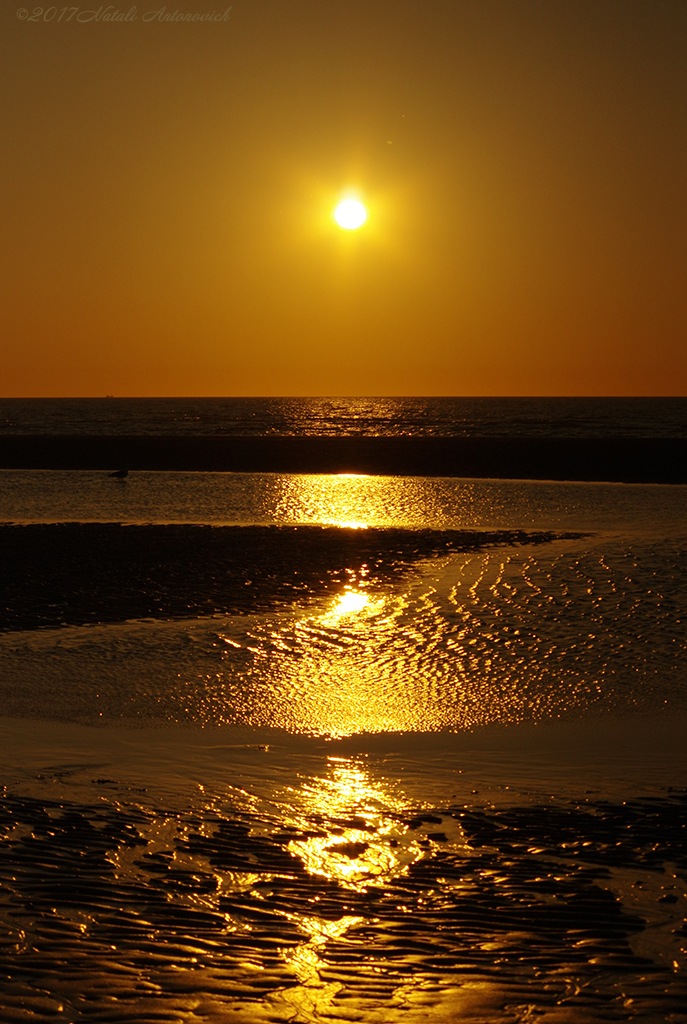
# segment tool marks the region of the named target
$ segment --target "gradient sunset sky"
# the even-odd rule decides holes
[[[685,395],[687,389],[687,2],[673,0],[234,0],[227,20],[210,22],[143,20],[163,4],[141,0],[128,22],[89,18],[100,2],[63,10],[4,0],[1,16],[3,257],[0,392],[2,396],[197,395]],[[368,207],[368,221],[355,233],[337,228],[331,211],[345,195],[356,195]],[[225,0],[180,0],[165,13],[225,13]],[[126,15],[131,2],[108,8]]]

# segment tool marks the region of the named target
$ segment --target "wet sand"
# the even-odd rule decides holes
[[[670,711],[651,725],[637,713],[624,724],[602,714],[571,727],[514,727],[457,734],[360,734],[337,741],[248,728],[157,726],[91,728],[20,718],[0,721],[0,1020],[159,1024],[249,1022],[420,1024],[596,1024],[605,1021],[687,1024],[687,765],[685,724]],[[115,623],[137,616],[173,618],[284,607],[341,592],[344,585],[390,588],[423,562],[495,545],[543,544],[580,533],[267,527],[130,526],[54,524],[0,527],[4,587],[0,619],[3,630],[34,630],[70,624]],[[54,713],[35,664],[44,704],[30,696],[22,715]],[[79,682],[67,673],[59,691],[74,716]],[[132,664],[123,656],[114,676],[118,694],[131,685]],[[678,629],[680,619],[650,614],[651,629]],[[580,595],[567,614],[574,630]]]
[[[161,436],[7,435],[0,437],[0,467],[28,469],[104,469],[214,471],[301,473],[358,473],[400,475],[668,483],[687,483],[687,438],[464,437],[305,437]]]
[[[337,744],[310,744],[225,730],[124,733],[1,721],[5,783],[0,813],[0,966],[2,1021],[240,1021],[543,1022],[555,1024],[632,1020],[678,1024],[687,1020],[685,790],[668,789],[651,766],[642,778],[641,759],[652,754],[639,743],[637,763],[615,792],[608,791],[622,761],[598,762],[562,732],[534,756],[534,733],[511,742],[425,738],[414,753],[404,737],[360,738]],[[576,776],[559,759],[565,741],[580,765]],[[565,776],[569,783],[546,798],[544,787]],[[636,743],[637,728],[620,739]]]
[[[136,618],[171,618],[227,612],[244,614],[314,600],[362,578],[371,590],[398,581],[417,561],[494,546],[544,543],[580,534],[545,531],[455,531],[384,529],[345,529],[334,527],[226,527],[179,525],[122,526],[115,523],[66,523],[62,524],[0,525],[0,631],[118,621]]]

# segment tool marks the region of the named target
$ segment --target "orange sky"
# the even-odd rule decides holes
[[[138,2],[130,22],[19,20],[20,0],[6,0],[2,12],[2,184],[3,222],[0,392],[3,396],[407,394],[687,394],[687,59],[687,4],[682,0],[359,0],[236,0],[226,23],[143,22],[161,3]],[[356,191],[369,208],[369,221],[358,233],[344,233],[331,220],[332,207],[347,190]],[[167,12],[200,13],[226,10],[211,0],[181,0]]]

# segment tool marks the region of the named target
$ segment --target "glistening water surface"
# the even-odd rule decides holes
[[[605,1020],[686,1023],[685,691],[687,571],[684,488],[385,478],[135,474],[122,484],[98,473],[0,473],[0,580],[0,754],[4,791],[0,809],[0,1019],[130,1022],[369,1022],[518,1024],[597,1024]]]
[[[352,540],[344,563],[325,571],[309,589],[280,590],[271,610],[183,615],[195,585],[189,580],[175,617],[127,618],[128,602],[115,609],[103,605],[103,622],[78,626],[77,594],[70,605],[64,587],[60,591],[62,626],[0,633],[3,670],[0,692],[6,713],[30,717],[38,707],[49,717],[82,721],[129,719],[245,724],[311,734],[344,735],[383,731],[430,731],[575,716],[683,709],[687,639],[683,618],[687,595],[687,559],[679,543],[588,537],[425,555],[397,566],[396,578],[385,576],[373,561],[380,549],[366,540],[364,551]],[[259,571],[252,529],[240,538],[245,557],[240,585],[252,595],[264,574],[293,588],[293,560],[284,553],[294,538],[274,539],[271,560]],[[148,566],[117,564],[129,588],[152,590],[164,602],[162,571],[154,560]],[[153,553],[166,527],[147,527],[143,538]],[[221,584],[212,601],[227,593]],[[660,570],[670,564],[670,577]]]
[[[687,592],[684,487],[336,476],[140,473],[121,483],[98,473],[4,472],[0,517],[13,523],[61,522],[70,508],[73,527],[5,526],[8,561],[15,555],[23,575],[26,607],[9,591],[6,599],[19,614],[4,613],[2,697],[8,713],[87,721],[127,719],[246,724],[312,734],[443,730],[572,716],[677,710],[683,706]]]
[[[371,398],[109,398],[69,399],[0,399],[0,432],[12,434],[114,434],[267,436],[271,435],[312,436],[470,436],[687,437],[687,398],[670,398],[454,398]]]
[[[432,756],[356,752],[338,747],[301,749],[255,742],[259,733],[210,732],[205,748],[194,735],[143,732],[137,744],[131,734],[82,729],[70,733],[39,726],[11,735],[2,749],[14,756],[0,810],[0,1002],[5,1020],[93,1022],[279,1022],[297,1024],[362,1021],[432,1024],[467,1020],[484,1024],[598,1024],[609,1021],[685,1024],[687,999],[684,915],[687,910],[683,791],[663,792],[635,766],[619,798],[610,784],[619,763],[608,757],[590,774],[573,745],[567,765],[550,754],[524,772],[521,758],[438,745]],[[684,771],[684,758],[663,769]]]
[[[0,470],[0,522],[80,522],[240,524],[367,526],[445,529],[449,528],[564,529],[681,534],[687,529],[687,490],[684,486],[375,476],[365,475],[156,472],[131,472],[126,480],[113,480],[103,471]]]

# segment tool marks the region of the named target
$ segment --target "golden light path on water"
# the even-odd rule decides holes
[[[297,977],[299,985],[281,992],[281,999],[292,1005],[301,1021],[342,1020],[333,1002],[344,986],[340,980],[331,980],[332,966],[325,957],[328,942],[349,943],[353,952],[361,940],[355,933],[356,926],[365,926],[366,917],[344,912],[346,891],[364,898],[371,886],[383,894],[390,885],[408,875],[411,866],[426,856],[427,841],[417,831],[417,822],[407,823],[408,799],[401,791],[393,792],[387,780],[372,777],[359,759],[332,756],[327,759],[328,772],[318,777],[306,777],[271,798],[280,800],[283,826],[308,832],[316,822],[318,834],[289,842],[288,851],[302,862],[309,876],[318,877],[339,888],[336,909],[323,907],[315,895],[311,913],[282,912],[308,939],[304,943],[281,950],[285,962]],[[474,855],[458,822],[449,817],[448,835],[443,834],[446,851],[466,857]],[[399,1005],[383,1016],[385,1021],[396,1020],[398,1012],[406,1013],[416,984],[399,979],[395,1000]],[[361,964],[361,972],[374,982],[374,968]],[[261,893],[254,889],[252,895],[260,899]],[[255,801],[251,800],[251,810],[256,811]]]
[[[345,528],[366,528],[370,522],[379,522],[389,498],[389,478],[343,473],[334,475],[295,475],[279,479],[279,490],[274,497],[273,516],[285,522],[304,523],[313,522]]]
[[[370,884],[384,888],[393,878],[406,874],[410,865],[422,857],[423,852],[415,837],[398,818],[403,809],[403,801],[388,794],[379,782],[373,781],[360,765],[350,759],[331,757],[329,761],[331,776],[305,780],[297,796],[307,809],[307,819],[329,824],[317,836],[288,843],[290,852],[301,860],[310,875],[320,876],[343,887],[361,892]],[[328,966],[321,956],[328,941],[344,938],[351,928],[364,923],[364,917],[349,914],[321,915],[314,906],[312,915],[298,915],[295,923],[310,938],[306,943],[284,953],[285,958],[301,985],[286,994],[298,1012],[300,1019],[318,1019],[331,1011],[332,1001],[342,987],[340,983],[323,981],[321,971]],[[303,826],[307,822],[297,819],[291,823]]]
[[[29,717],[36,706],[46,706],[55,717],[83,722],[143,719],[283,729],[291,733],[338,737],[361,733],[461,731],[495,723],[519,723],[592,713],[663,708],[683,687],[685,639],[680,609],[684,604],[684,504],[677,489],[641,489],[497,482],[473,482],[341,475],[216,474],[217,524],[241,521],[223,532],[210,527],[138,526],[146,566],[117,561],[96,586],[73,588],[84,619],[60,622],[60,603],[41,610],[60,628],[42,628],[4,633],[0,639],[6,685],[0,688],[7,714]],[[550,530],[543,542],[495,540],[492,530],[533,528]],[[185,501],[203,507],[207,493],[185,491],[201,474],[189,474],[179,483]],[[129,599],[140,593],[155,594],[147,614],[131,615]],[[252,520],[232,519],[237,488],[256,515]],[[194,547],[181,568],[165,532]],[[448,552],[438,528],[457,530],[458,546]],[[104,593],[102,622],[89,599]],[[588,532],[555,539],[561,527]],[[132,496],[149,486],[143,479],[130,486]],[[219,564],[225,542],[231,556]],[[416,528],[431,521],[435,530]]]
[[[392,593],[380,592],[366,579],[367,567],[361,565],[341,591],[315,612],[256,622],[242,646],[252,655],[249,667],[240,671],[233,693],[233,713],[255,725],[282,728],[292,732],[339,737],[362,733],[463,729],[498,721],[509,722],[573,712],[599,699],[600,685],[577,670],[575,664],[557,666],[557,645],[545,636],[522,638],[517,616],[501,639],[498,635],[499,621],[519,590],[528,590],[535,601],[541,596],[528,559],[500,551],[443,557],[417,569],[419,577]],[[542,665],[528,664],[528,649],[535,645],[546,650]],[[225,643],[232,646],[240,641],[221,633]]]
[[[348,888],[362,891],[371,884],[383,887],[393,878],[406,874],[410,866],[424,855],[416,837],[398,820],[405,801],[391,799],[352,759],[331,757],[332,776],[305,785],[301,791],[313,818],[338,822],[339,829],[288,844],[291,852],[300,858],[309,874],[322,876]],[[336,643],[327,650],[327,630],[346,630],[347,642],[364,641],[372,627],[388,620],[390,599],[349,584],[331,601],[328,608],[311,623],[302,623],[300,627],[317,634],[326,647],[315,655],[315,662],[298,660],[295,669],[298,679],[290,678],[290,689],[298,693],[302,730],[332,736],[399,728],[399,718],[391,712],[386,694],[379,701],[379,690],[358,660],[339,662],[332,676],[332,655],[338,655]],[[332,476],[303,476],[290,478],[275,509],[276,515],[287,520],[314,521],[349,529],[367,529],[364,513],[383,505],[388,483],[383,479],[352,474]],[[331,1004],[342,985],[323,982],[319,972],[326,966],[320,955],[328,940],[341,939],[350,929],[364,922],[364,918],[344,914],[333,920],[316,915],[299,917],[298,926],[310,935],[310,942],[287,953],[285,958],[303,986],[288,993],[300,1020],[317,1020],[331,1012]],[[282,647],[282,637],[273,634],[274,647]],[[358,579],[364,584],[367,566],[359,570]],[[466,853],[469,849],[461,832],[458,838]],[[398,813],[389,817],[390,806]],[[285,681],[282,677],[277,684],[281,689]]]

